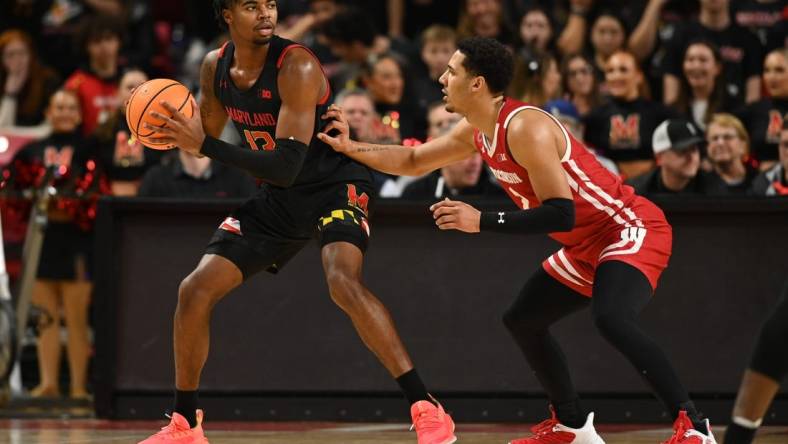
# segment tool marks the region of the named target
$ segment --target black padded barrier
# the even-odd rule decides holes
[[[429,389],[439,395],[459,420],[534,421],[544,416],[545,404],[539,385],[500,322],[501,314],[533,271],[558,247],[546,237],[442,232],[435,228],[426,203],[380,201],[374,210],[370,248],[365,262],[364,281],[391,311],[401,335]],[[202,377],[201,398],[213,419],[306,419],[399,420],[407,417],[407,408],[389,375],[361,343],[346,316],[331,302],[323,279],[318,246],[313,241],[277,276],[260,273],[219,303],[213,315],[211,352]],[[788,199],[686,199],[660,202],[674,228],[673,257],[654,298],[641,317],[644,327],[664,348],[702,409],[726,419],[756,335],[788,274]],[[109,198],[101,201],[97,223],[95,313],[96,332],[95,389],[98,416],[112,418],[158,418],[170,404],[173,377],[172,322],[180,280],[193,269],[213,231],[238,202],[229,200],[202,202]],[[637,372],[596,333],[587,310],[566,319],[554,330],[568,357],[577,386],[591,408],[605,414],[604,422],[661,421],[666,417]],[[788,391],[784,386],[766,422],[788,423]],[[477,204],[492,210],[505,204]]]

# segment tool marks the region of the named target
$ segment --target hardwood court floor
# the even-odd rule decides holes
[[[210,423],[207,435],[212,444],[370,444],[375,443],[398,444],[415,444],[415,434],[408,431],[408,424],[283,423]],[[114,444],[129,443],[134,444],[162,426],[165,422],[114,422],[95,420],[2,420],[0,424],[0,444],[88,444],[101,443]],[[458,427],[458,443],[479,444],[506,444],[511,439],[523,436],[529,428],[521,425],[463,424]],[[608,444],[658,444],[669,437],[670,431],[666,428],[603,425],[598,428]],[[788,444],[788,427],[772,427],[763,429],[755,444]],[[718,441],[723,434],[721,428],[717,432]]]

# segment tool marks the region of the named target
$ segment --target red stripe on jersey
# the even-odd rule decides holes
[[[220,47],[218,55],[220,59],[221,58],[223,57],[227,46],[228,46],[229,42],[230,41],[227,41]]]
[[[294,48],[301,48],[305,50],[314,57],[318,64],[325,80],[326,86],[326,92],[323,97],[319,100],[318,105],[324,105],[327,101],[331,93],[331,89],[324,69],[322,65],[319,61],[316,55],[308,48],[302,45],[298,44],[292,44],[285,47],[279,57],[276,65],[278,70],[280,68],[288,51]]]

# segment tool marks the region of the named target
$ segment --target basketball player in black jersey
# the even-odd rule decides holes
[[[160,139],[194,155],[202,155],[249,171],[264,182],[259,193],[232,213],[218,228],[196,269],[181,282],[174,326],[176,389],[174,410],[170,424],[142,444],[207,443],[201,427],[202,413],[197,407],[197,392],[201,371],[208,355],[210,318],[213,306],[239,284],[261,270],[277,272],[318,232],[323,266],[332,299],[349,316],[362,340],[396,379],[410,403],[419,444],[447,444],[455,441],[453,421],[429,395],[411,362],[386,308],[361,282],[362,261],[369,234],[367,209],[372,191],[369,169],[330,148],[314,136],[327,125],[321,118],[332,101],[328,81],[314,55],[301,46],[274,35],[278,6],[274,0],[213,0],[218,22],[229,29],[231,41],[206,56],[201,69],[201,111],[189,120],[168,104],[164,104],[172,116],[154,115],[166,121]],[[217,140],[229,117],[247,146],[234,146]]]

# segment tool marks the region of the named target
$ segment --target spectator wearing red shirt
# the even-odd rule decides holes
[[[83,121],[81,129],[84,136],[90,135],[100,125],[105,122],[118,106],[117,98],[119,63],[119,53],[122,41],[121,29],[123,29],[122,23],[113,17],[105,16],[95,16],[87,21],[81,35],[80,42],[80,47],[86,51],[89,61],[87,66],[76,70],[66,81],[65,88],[76,92],[80,100],[80,104],[83,112]]]

